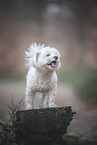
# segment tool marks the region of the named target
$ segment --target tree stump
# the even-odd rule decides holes
[[[72,112],[71,106],[67,107],[61,107],[51,108],[35,109],[29,110],[17,111],[16,114],[17,119],[16,122],[17,130],[16,135],[18,139],[21,137],[27,140],[28,139],[33,140],[44,141],[57,140],[62,138],[62,135],[66,133],[67,132],[67,128],[73,118],[73,116],[75,113],[76,112]]]

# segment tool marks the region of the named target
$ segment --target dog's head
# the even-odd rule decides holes
[[[42,48],[37,51],[36,52],[34,55],[33,60],[34,58],[33,62],[34,60],[34,66],[35,68],[45,70],[43,69],[48,70],[52,70],[53,71],[57,69],[61,66],[60,59],[60,55],[57,49],[49,47],[46,47]]]

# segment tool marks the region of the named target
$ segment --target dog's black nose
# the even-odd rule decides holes
[[[58,56],[54,56],[54,57],[57,61],[58,57]]]

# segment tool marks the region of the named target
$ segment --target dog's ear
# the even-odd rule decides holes
[[[38,58],[40,53],[38,52],[37,51],[34,55],[33,60],[33,67],[37,68],[35,67],[37,67]]]
[[[38,60],[38,58],[40,53],[37,53],[36,56],[36,64]]]

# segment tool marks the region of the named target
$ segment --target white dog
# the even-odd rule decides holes
[[[57,76],[55,72],[55,70],[56,70],[61,66],[60,61],[60,55],[58,51],[55,48],[43,45],[38,45],[35,43],[33,43],[25,52],[25,60],[27,61],[26,65],[28,68],[27,80],[26,87],[26,94],[25,101],[26,109],[30,109],[34,108],[34,99],[37,92],[39,92],[41,95],[40,104],[40,108],[53,107],[55,106],[55,99],[57,84]]]

